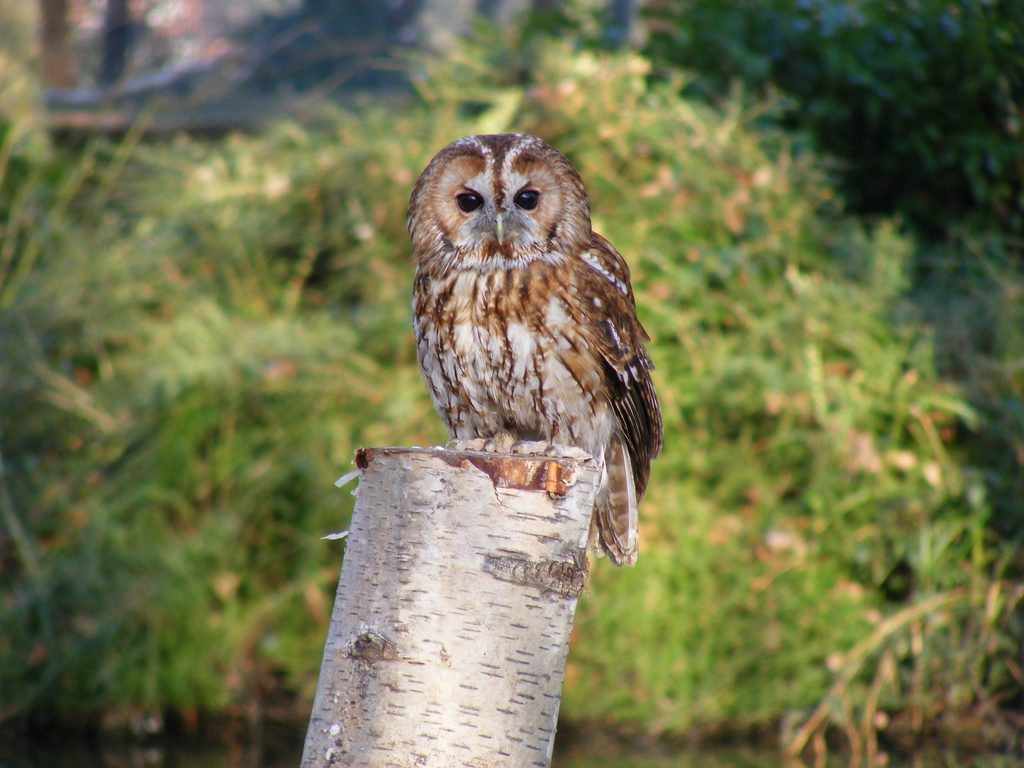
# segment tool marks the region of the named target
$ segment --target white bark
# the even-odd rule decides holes
[[[427,767],[550,766],[568,642],[577,599],[586,579],[586,545],[599,468],[591,458],[571,448],[562,457],[498,455],[467,451],[398,448],[363,451],[356,458],[363,469],[302,762],[303,768],[334,766]]]

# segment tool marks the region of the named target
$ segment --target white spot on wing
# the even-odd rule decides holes
[[[615,345],[621,352],[624,348],[621,339],[614,325],[611,320],[606,320],[605,323],[609,329],[612,335]]]
[[[593,269],[604,277],[615,286],[618,291],[624,295],[628,295],[628,288],[624,283],[607,270],[593,254],[589,251],[584,251],[581,255],[585,262]]]

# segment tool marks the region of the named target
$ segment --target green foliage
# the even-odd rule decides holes
[[[23,134],[33,123],[37,109],[36,97],[37,79],[34,74],[33,45],[35,38],[33,32],[36,22],[34,4],[26,3],[6,4],[1,13],[3,22],[0,26],[0,132],[5,133],[13,128]],[[4,156],[0,154],[0,168],[4,162]]]
[[[39,561],[39,571],[4,585],[1,689],[7,714],[42,710],[89,715],[119,706],[224,709],[283,677],[285,688],[310,693],[341,551],[318,536],[344,527],[351,499],[330,486],[359,444],[394,441],[390,423],[403,424],[405,437],[424,443],[441,436],[414,367],[406,293],[405,237],[400,199],[411,179],[392,161],[374,171],[372,155],[335,138],[285,127],[257,141],[235,139],[205,147],[184,141],[167,147],[96,146],[73,164],[55,156],[12,194],[0,293],[2,433],[10,509],[34,535],[12,550],[4,538],[6,562]],[[341,119],[338,137],[351,127]]]
[[[1020,253],[1012,251],[1001,237],[966,238],[961,235],[948,247],[923,249],[918,258],[923,273],[914,295],[916,317],[934,327],[939,367],[958,383],[981,417],[983,427],[966,445],[970,463],[977,467],[989,490],[995,528],[1006,537],[1019,537],[1024,526],[1024,476],[1019,467],[1024,457],[1024,380],[1020,361],[1024,359],[1024,276]]]
[[[820,148],[839,159],[850,204],[867,211],[902,211],[928,230],[942,232],[950,218],[972,213],[986,223],[1024,232],[1024,137],[1020,120],[1024,101],[1024,6],[1011,0],[985,2],[857,0],[782,0],[754,3],[724,1],[663,3],[654,6],[650,50],[655,59],[697,70],[705,93],[722,95],[733,78],[758,91],[771,85],[794,97],[787,120],[809,131]]]
[[[679,97],[680,78],[653,78],[641,58],[577,53],[548,40],[516,41],[485,33],[444,61],[418,61],[418,99],[396,114],[369,104],[314,131],[284,123],[261,137],[92,147],[74,162],[57,155],[29,164],[24,183],[3,185],[4,242],[0,247],[0,414],[5,490],[0,626],[0,713],[80,715],[150,707],[228,711],[267,691],[312,694],[340,552],[318,536],[344,527],[350,501],[330,485],[359,444],[428,443],[443,437],[417,372],[411,340],[405,207],[414,177],[436,149],[461,134],[517,129],[542,135],[569,155],[591,190],[595,224],[630,260],[665,412],[666,442],[643,507],[641,564],[621,572],[599,563],[579,613],[563,711],[566,716],[657,733],[760,726],[828,704],[826,716],[801,723],[873,729],[876,709],[925,711],[930,719],[991,704],[1011,686],[1019,588],[998,579],[1017,550],[989,534],[990,501],[959,440],[984,421],[960,391],[938,378],[932,335],[914,320],[907,273],[913,245],[889,221],[869,228],[843,216],[815,161],[783,134],[755,128],[769,107],[729,100],[721,109]]]

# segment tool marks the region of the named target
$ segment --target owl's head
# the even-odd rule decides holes
[[[581,179],[564,156],[540,139],[524,134],[475,135],[454,141],[436,154],[419,178],[411,195],[408,224],[415,259],[421,264],[437,260],[443,269],[490,269],[522,266],[537,259],[555,262],[588,247],[591,235],[589,204]]]

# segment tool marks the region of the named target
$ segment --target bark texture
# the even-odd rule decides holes
[[[565,456],[499,456],[479,452],[397,448],[362,451],[356,457],[362,472],[303,758],[302,768],[330,766],[473,766],[550,766],[572,618],[586,575],[586,542],[600,468],[585,454],[568,448]]]

